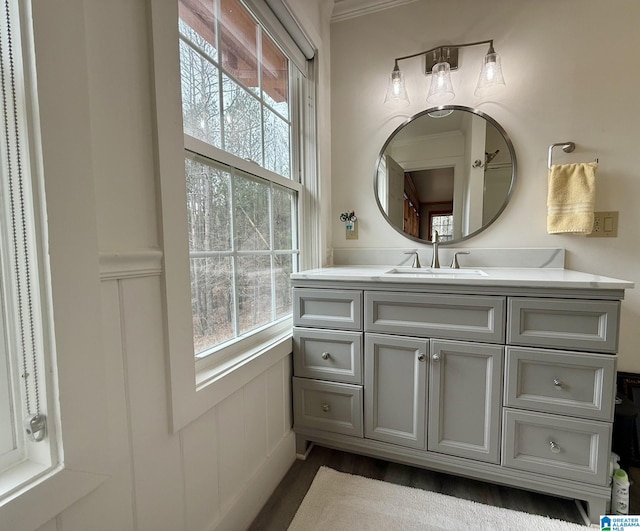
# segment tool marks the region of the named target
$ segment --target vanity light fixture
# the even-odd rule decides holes
[[[429,50],[401,57],[395,59],[395,65],[391,75],[386,96],[385,103],[391,102],[395,103],[410,104],[404,81],[404,77],[398,66],[399,61],[425,55],[426,66],[425,75],[432,74],[432,79],[426,102],[435,105],[442,105],[455,97],[450,72],[458,68],[458,54],[459,48],[481,45],[489,45],[488,51],[484,58],[479,78],[474,92],[475,96],[483,93],[485,89],[505,84],[502,72],[500,56],[495,52],[492,40],[469,43],[450,45],[442,45]]]

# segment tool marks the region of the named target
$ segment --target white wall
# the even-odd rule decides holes
[[[450,103],[475,107],[495,118],[507,131],[514,144],[518,160],[518,182],[514,196],[497,223],[463,245],[468,248],[537,247],[565,247],[568,268],[640,282],[640,248],[638,240],[640,186],[638,148],[640,113],[637,88],[640,84],[637,52],[640,48],[640,2],[633,0],[425,0],[331,24],[332,72],[332,217],[334,249],[355,248],[415,248],[415,243],[402,237],[385,223],[373,197],[374,166],[379,151],[388,135],[408,117],[424,109],[429,79],[420,73],[421,60],[404,61],[399,65],[406,75],[411,106],[400,111],[384,107],[383,100],[394,59],[439,45],[494,39],[496,50],[502,57],[506,88],[492,101],[482,101],[473,95],[484,47],[462,50],[460,69],[452,74],[456,98]],[[547,150],[551,143],[574,140],[578,147],[572,155],[559,152],[557,162],[589,161],[599,157],[596,211],[616,210],[620,212],[619,236],[613,240],[546,234]],[[618,370],[640,372],[640,288],[627,292],[622,311]],[[346,242],[338,217],[340,212],[353,209],[359,217],[359,240]]]
[[[317,91],[315,95],[315,102],[317,114],[316,135],[318,146],[317,161],[317,168],[320,184],[317,196],[313,197],[314,206],[318,209],[322,227],[318,227],[318,247],[316,251],[320,259],[319,263],[310,263],[306,267],[318,267],[332,261],[332,254],[331,193],[332,188],[331,173],[331,134],[332,126],[330,106],[331,102],[330,95],[331,73],[330,38],[329,20],[333,6],[333,0],[284,0],[293,12],[294,18],[305,31],[307,37],[317,50],[314,60],[316,71]]]
[[[86,531],[242,529],[250,523],[295,458],[290,396],[291,356],[282,357],[250,381],[243,383],[223,400],[176,434],[170,431],[165,337],[161,282],[162,256],[158,225],[156,159],[154,151],[153,79],[150,46],[150,0],[33,0],[41,110],[49,216],[52,226],[59,227],[83,220],[83,233],[94,246],[65,252],[68,264],[90,262],[94,270],[83,269],[83,299],[93,306],[73,308],[73,291],[58,296],[54,285],[54,299],[69,299],[67,309],[54,317],[69,326],[57,330],[85,337],[82,352],[58,352],[68,362],[70,356],[90,356],[91,366],[105,378],[98,410],[86,412],[93,422],[107,423],[109,438],[103,446],[92,446],[91,421],[82,426],[63,425],[63,429],[83,430],[87,435],[83,456],[108,462],[108,481],[41,526],[41,531]],[[328,53],[321,40],[328,37],[328,13],[316,5],[317,15],[305,21],[323,55],[322,69],[328,73]],[[89,311],[98,328],[74,331],[68,320]],[[70,386],[87,387],[79,373],[73,382],[65,381],[61,393],[62,410],[88,406],[64,402]],[[324,139],[328,138],[329,112],[325,111],[321,123]],[[320,89],[319,100],[328,109],[328,85]],[[70,196],[83,217],[68,208]],[[319,157],[328,166],[328,148]],[[52,256],[64,250],[52,247]]]
[[[93,306],[101,311],[102,334],[85,342],[97,370],[104,371],[108,399],[102,406],[111,433],[106,450],[111,476],[102,486],[43,525],[42,531],[109,530],[161,530],[230,528],[250,518],[294,456],[290,429],[289,358],[282,359],[177,434],[169,432],[157,217],[147,0],[34,0],[36,16],[40,13],[38,54],[45,141],[65,147],[53,166],[45,166],[51,221],[56,225],[73,224],[74,212],[56,209],[57,197],[76,195],[77,205],[94,210],[95,224],[83,228],[93,234],[97,247],[75,251],[85,262],[101,262],[100,290],[90,294]],[[373,199],[374,162],[387,135],[408,116],[423,109],[424,96],[416,96],[417,86],[408,85],[414,102],[402,117],[381,106],[393,58],[441,43],[493,38],[502,57],[508,86],[498,102],[480,104],[472,94],[482,49],[462,56],[467,65],[453,76],[458,95],[453,103],[480,107],[506,127],[515,144],[520,170],[516,194],[499,223],[468,243],[467,247],[566,247],[569,267],[639,281],[636,265],[640,260],[635,231],[640,215],[634,203],[640,193],[637,176],[638,72],[636,50],[640,48],[640,5],[634,0],[456,0],[425,1],[333,24],[330,40],[326,22],[331,1],[291,0],[291,6],[319,49],[320,88],[318,93],[322,208],[325,222],[321,237],[329,262],[332,248],[348,247],[338,213],[354,208],[359,218],[359,240],[348,242],[353,247],[415,247],[384,224]],[[573,139],[579,147],[574,160],[601,158],[597,210],[619,210],[622,225],[618,239],[607,240],[545,234],[546,152],[549,143]],[[620,369],[640,371],[640,331],[636,325],[640,311],[640,293],[631,290],[623,307]],[[66,173],[81,161],[86,186],[68,187]],[[617,80],[614,94],[597,68],[607,60]],[[65,82],[74,83],[74,101],[64,89]],[[333,105],[329,116],[329,79]],[[101,450],[87,446],[87,456]],[[329,71],[329,39],[333,54]]]

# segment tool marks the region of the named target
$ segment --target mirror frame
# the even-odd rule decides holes
[[[517,166],[515,150],[512,142],[509,136],[504,129],[495,119],[483,112],[477,109],[465,106],[457,105],[445,105],[436,107],[429,108],[410,117],[394,130],[389,136],[382,147],[376,160],[374,171],[374,196],[379,209],[385,220],[392,228],[405,237],[411,240],[424,244],[433,245],[431,241],[415,237],[405,233],[402,229],[393,224],[387,214],[384,210],[378,196],[378,169],[383,156],[387,148],[399,131],[417,119],[434,112],[439,111],[456,110],[468,112],[475,114],[483,118],[498,130],[503,137],[507,145],[512,162],[512,170],[511,183],[507,194],[501,207],[491,219],[481,227],[468,235],[452,240],[440,242],[439,244],[444,246],[458,243],[469,239],[479,234],[495,222],[505,209],[512,197],[517,179]]]

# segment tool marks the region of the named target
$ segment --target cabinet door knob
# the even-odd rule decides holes
[[[562,388],[563,387],[563,383],[560,379],[556,378],[553,381],[554,386],[558,388]]]
[[[321,356],[323,360],[327,360],[330,359],[331,356],[329,352],[323,352]]]
[[[432,360],[435,361],[439,361],[441,359],[441,355],[437,353],[436,353],[432,355]]]
[[[561,452],[561,448],[556,442],[552,441],[549,442],[551,452],[557,454]]]
[[[420,353],[418,357],[418,361],[420,362],[424,362],[426,358],[426,356],[424,354]]]
[[[328,403],[323,403],[322,406],[322,411],[324,412],[328,412],[330,411],[330,407]]]

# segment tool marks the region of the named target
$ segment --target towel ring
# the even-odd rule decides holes
[[[552,156],[553,148],[561,146],[563,151],[566,153],[570,153],[574,151],[576,146],[574,142],[562,142],[558,143],[555,143],[549,146],[548,153],[548,168],[550,171],[552,164]],[[596,157],[595,161],[597,164],[598,160]]]
[[[575,151],[575,142],[559,142],[561,143],[556,143],[549,146],[548,155],[548,168],[551,169],[552,163],[552,156],[553,148],[562,146],[563,152],[568,153]]]

